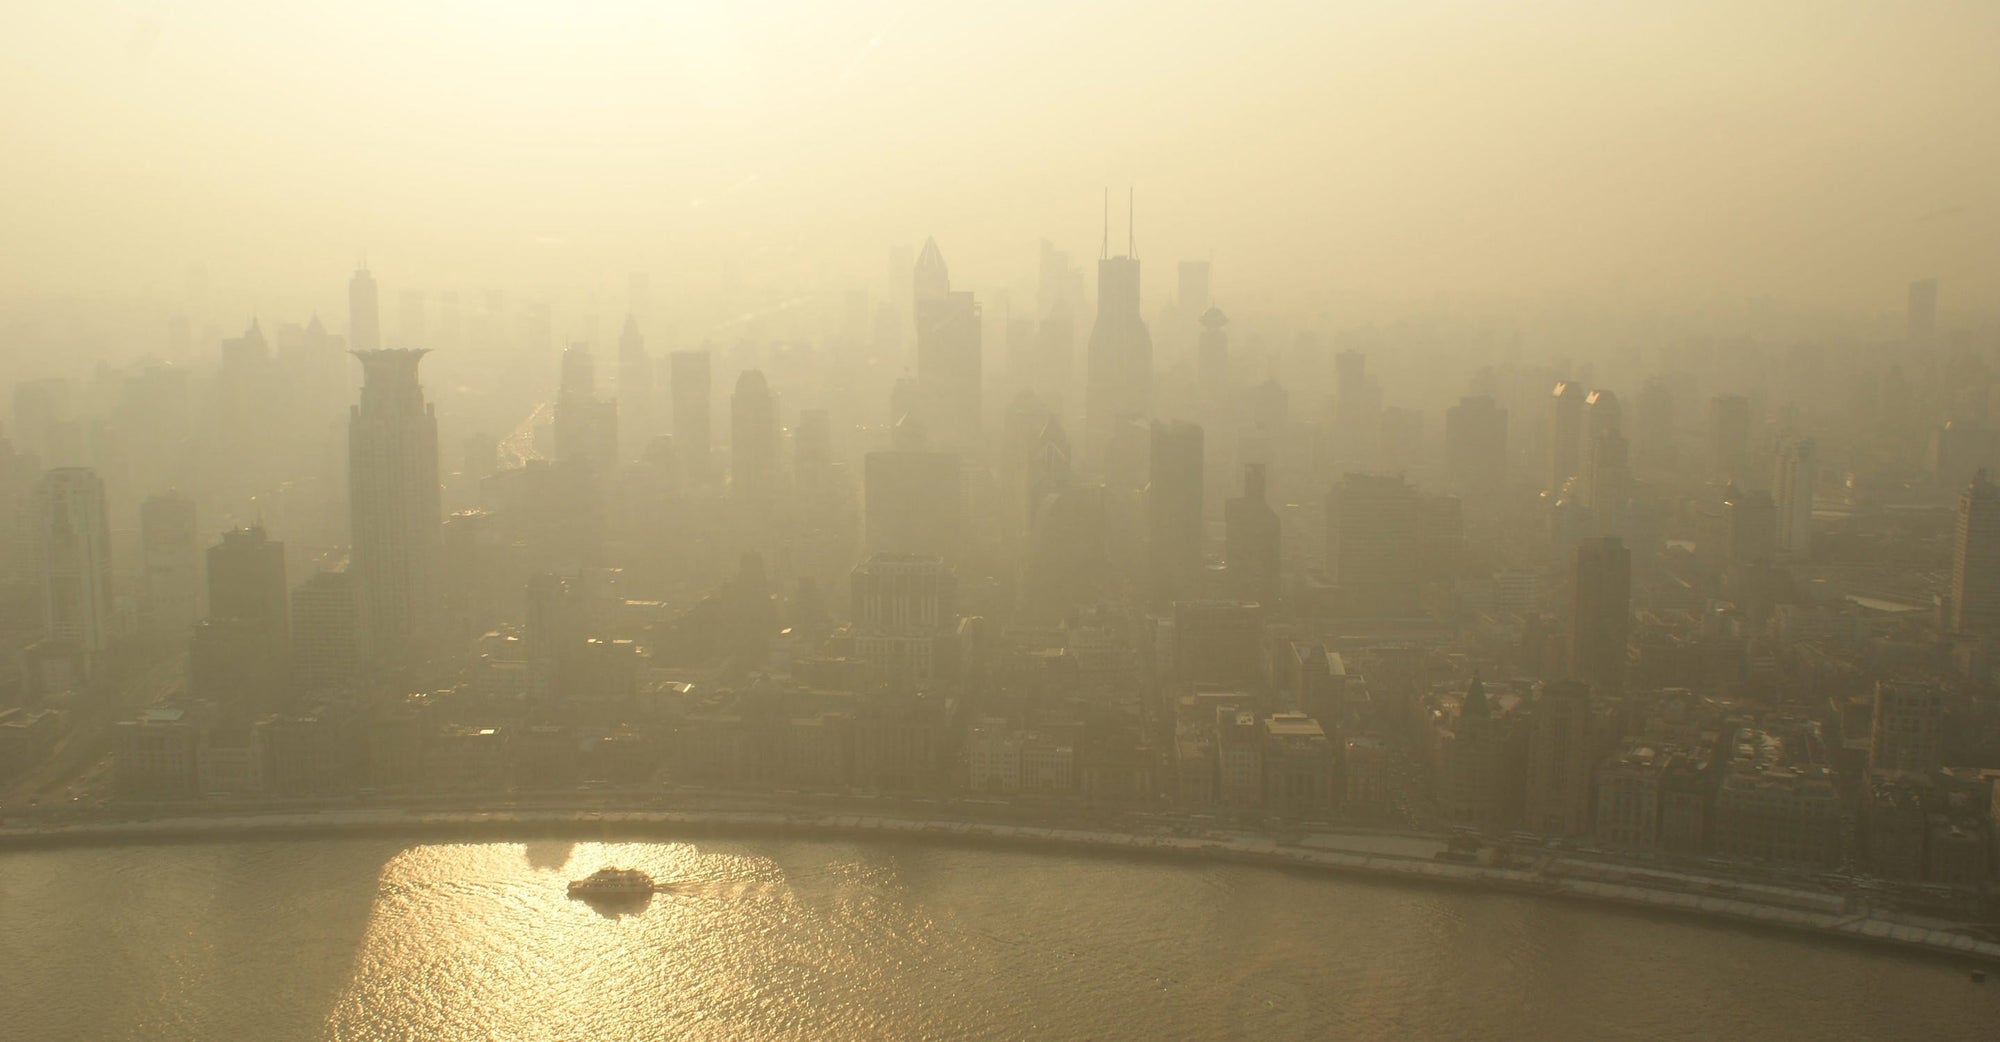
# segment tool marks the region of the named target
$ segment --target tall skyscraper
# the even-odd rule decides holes
[[[424,349],[355,351],[365,373],[359,402],[350,412],[349,492],[352,533],[352,567],[361,586],[373,659],[401,660],[422,653],[442,605],[442,520],[435,409],[425,402],[417,371]]]
[[[1279,517],[1267,501],[1265,465],[1249,464],[1244,467],[1243,494],[1225,503],[1226,573],[1232,597],[1261,604],[1268,609],[1275,608],[1281,595],[1281,534]]]
[[[762,371],[751,369],[741,372],[731,398],[730,495],[746,502],[766,502],[776,493],[779,474],[777,403]]]
[[[1463,497],[1489,500],[1504,489],[1507,469],[1507,410],[1498,406],[1490,395],[1464,397],[1446,411],[1445,432],[1448,466],[1454,484]]]
[[[292,631],[291,659],[293,687],[301,696],[310,696],[344,689],[363,673],[367,643],[361,595],[352,573],[343,569],[317,572],[291,592]]]
[[[599,399],[595,393],[594,360],[585,345],[576,344],[565,350],[562,356],[561,375],[553,425],[556,459],[560,462],[587,460],[600,471],[607,471],[618,465],[618,402]]]
[[[1159,600],[1170,601],[1189,594],[1202,570],[1204,433],[1202,427],[1185,421],[1155,422],[1151,426],[1147,496],[1150,566],[1153,594]]]
[[[1548,836],[1580,835],[1589,825],[1589,801],[1592,771],[1590,728],[1590,688],[1581,681],[1552,681],[1545,684],[1534,702],[1529,726],[1528,769],[1524,813],[1526,828]]]
[[[1793,438],[1781,445],[1777,468],[1778,548],[1791,558],[1801,559],[1809,555],[1812,514],[1816,489],[1817,461],[1816,442],[1810,438]]]
[[[202,618],[202,555],[198,540],[195,502],[175,491],[149,497],[141,504],[140,532],[144,570],[144,607],[147,625],[155,631],[184,634]]]
[[[377,285],[370,272],[364,266],[355,272],[349,283],[349,330],[348,337],[350,349],[358,353],[380,349],[381,343]]]
[[[922,418],[943,448],[970,453],[979,442],[982,374],[982,312],[970,292],[952,292],[947,268],[934,239],[927,239],[914,270],[914,310],[917,352],[917,384]]]
[[[1911,282],[1909,286],[1906,313],[1906,343],[1910,346],[1931,346],[1935,341],[1938,294],[1938,282],[1934,277]]]
[[[1959,497],[1951,586],[1950,621],[1954,632],[1973,634],[2000,633],[2000,487],[1990,482],[1982,469]]]
[[[61,467],[45,472],[38,487],[39,552],[42,565],[45,621],[50,638],[74,643],[83,659],[86,676],[95,675],[109,646],[113,621],[109,529],[103,484],[94,470],[86,467]]]
[[[707,482],[710,473],[711,439],[711,369],[709,352],[703,351],[676,351],[670,355],[670,391],[672,399],[672,432],[673,442],[680,457],[682,480],[697,487]]]
[[[281,660],[290,648],[289,608],[283,542],[268,539],[262,526],[232,530],[223,534],[221,541],[207,551],[208,616],[212,619],[229,619],[248,623],[271,656]]]
[[[1098,309],[1087,347],[1085,400],[1086,452],[1095,465],[1101,466],[1117,424],[1123,419],[1150,419],[1152,394],[1152,338],[1141,313],[1141,269],[1128,223],[1128,252],[1123,257],[1110,256],[1107,213],[1104,248],[1098,266]]]
[[[1604,694],[1622,689],[1628,652],[1631,611],[1631,554],[1618,537],[1609,536],[1584,540],[1577,545],[1574,555],[1569,613],[1569,676]]]
[[[1547,489],[1551,496],[1559,496],[1574,478],[1582,473],[1581,449],[1584,432],[1584,406],[1585,394],[1581,386],[1572,381],[1559,381],[1552,391],[1549,427],[1549,465]]]
[[[1416,490],[1400,477],[1350,473],[1329,492],[1327,503],[1328,573],[1339,592],[1342,614],[1359,617],[1407,617],[1417,614],[1423,570],[1419,498]]]

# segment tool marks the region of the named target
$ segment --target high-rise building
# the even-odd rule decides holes
[[[174,490],[147,498],[141,505],[140,520],[146,624],[155,631],[184,634],[202,618],[202,555],[198,540],[195,502]]]
[[[50,638],[73,644],[83,661],[86,678],[96,673],[109,646],[113,622],[109,529],[103,484],[94,470],[86,467],[61,467],[45,472],[38,487],[39,554],[42,565],[45,622]]]
[[[1126,256],[1110,256],[1107,214],[1105,242],[1098,267],[1098,309],[1087,347],[1085,401],[1086,453],[1100,467],[1119,421],[1150,419],[1152,395],[1152,339],[1141,313],[1141,267],[1130,234]]]
[[[585,345],[576,344],[565,350],[562,356],[561,376],[553,423],[555,457],[558,462],[587,461],[596,468],[608,471],[618,464],[618,403],[614,400],[600,400],[595,394],[594,361]]]
[[[292,629],[291,659],[293,687],[303,697],[343,690],[363,674],[367,643],[362,600],[354,575],[343,567],[337,570],[317,572],[293,590],[291,601]]]
[[[1573,381],[1559,381],[1552,391],[1549,427],[1549,468],[1546,488],[1552,497],[1560,496],[1571,481],[1582,474],[1582,441],[1584,434],[1584,390]]]
[[[1490,395],[1464,397],[1445,412],[1445,435],[1448,466],[1454,485],[1462,495],[1487,500],[1504,489],[1507,469],[1507,410],[1498,406]]]
[[[379,350],[381,346],[377,285],[370,272],[364,267],[355,272],[349,283],[349,332],[348,337],[350,349],[358,353]]]
[[[681,459],[680,469],[683,480],[694,485],[705,484],[710,474],[711,437],[711,367],[709,351],[676,351],[670,355],[670,388],[672,400],[672,438]]]
[[[944,448],[971,452],[979,440],[982,374],[982,314],[971,293],[951,291],[948,270],[934,239],[927,239],[914,270],[914,312],[917,354],[917,385],[922,418]]]
[[[435,409],[425,402],[417,370],[425,350],[356,351],[365,373],[359,402],[350,412],[349,496],[352,533],[352,566],[361,587],[373,659],[400,660],[423,652],[442,604],[442,518]]]
[[[1380,400],[1367,374],[1365,353],[1355,348],[1338,352],[1334,359],[1335,375],[1334,411],[1332,421],[1332,450],[1334,460],[1350,464],[1365,464],[1373,461],[1376,437],[1380,426]]]
[[[776,493],[779,475],[777,403],[762,370],[748,369],[740,374],[731,398],[730,495],[744,502],[767,502]]]
[[[262,526],[232,530],[223,534],[221,541],[207,551],[208,618],[246,622],[272,657],[282,660],[291,645],[283,542],[268,539]]]
[[[1156,598],[1169,601],[1187,593],[1202,570],[1204,433],[1202,427],[1185,421],[1155,422],[1151,425],[1147,500],[1151,581]]]
[[[1927,278],[1909,283],[1906,313],[1906,343],[1911,346],[1931,346],[1935,338],[1938,295],[1938,281],[1934,278]]]
[[[1569,677],[1583,682],[1599,693],[1616,692],[1622,687],[1627,659],[1631,612],[1631,564],[1629,551],[1615,535],[1584,540],[1577,545],[1574,556],[1569,614]]]
[[[1781,448],[1778,461],[1776,482],[1778,519],[1777,547],[1789,557],[1801,559],[1809,555],[1811,526],[1818,464],[1816,442],[1810,438],[1789,439]]]
[[[1524,804],[1525,827],[1548,836],[1578,835],[1589,827],[1589,801],[1592,779],[1590,687],[1581,681],[1552,681],[1545,684],[1534,703],[1529,728],[1527,779]]]
[[[1989,634],[2000,632],[2000,487],[1989,481],[1982,469],[1959,497],[1949,609],[1951,627],[1956,633]]]
[[[616,406],[622,425],[619,437],[628,452],[642,450],[656,433],[654,375],[654,363],[647,351],[635,317],[628,314],[619,339],[619,361]]]
[[[1338,591],[1343,615],[1377,617],[1406,617],[1418,613],[1422,576],[1419,497],[1415,489],[1399,476],[1350,473],[1330,491],[1327,502],[1328,573]]]
[[[1710,439],[1713,479],[1719,482],[1744,483],[1747,476],[1747,457],[1751,423],[1750,401],[1741,395],[1720,395],[1712,399],[1710,407]]]
[[[957,620],[955,608],[956,579],[943,560],[930,555],[881,553],[871,554],[851,573],[850,586],[855,652],[867,665],[872,678],[895,689],[927,690],[940,680],[947,662],[947,643]]]
[[[1944,713],[1944,693],[1935,684],[1919,681],[1878,681],[1876,685],[1869,751],[1870,772],[1904,772],[1927,775],[1941,767],[1941,743]]]
[[[1268,609],[1276,606],[1281,595],[1281,534],[1279,517],[1267,501],[1265,465],[1252,463],[1245,466],[1243,494],[1227,501],[1225,507],[1226,573],[1232,597],[1260,603]]]

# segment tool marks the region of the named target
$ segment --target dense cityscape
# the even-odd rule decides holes
[[[1695,339],[1577,365],[1490,336],[1453,351],[1422,325],[1240,338],[1212,287],[1208,261],[1181,261],[1148,307],[1136,248],[1113,254],[1109,206],[1094,275],[1045,240],[1034,302],[993,314],[954,281],[939,243],[891,256],[891,293],[852,292],[802,318],[748,325],[733,343],[657,344],[645,276],[633,275],[616,336],[556,345],[546,306],[511,307],[504,294],[383,290],[367,267],[351,274],[344,316],[253,317],[214,350],[179,319],[160,335],[170,358],[16,384],[5,454],[7,637],[19,665],[0,722],[6,815],[34,822],[347,801],[679,807],[718,792],[794,801],[953,797],[956,814],[1301,832],[1355,826],[1452,836],[1448,858],[1505,862],[1544,844],[1853,888],[1866,878],[1904,885],[1901,900],[1977,920],[1993,916],[2000,723],[1990,639],[2000,623],[2000,499],[1991,331],[1941,327],[1937,281],[1912,282],[1900,340],[1838,347]],[[1376,378],[1371,360],[1414,351],[1462,368],[1450,405]],[[440,394],[420,366],[477,350]]]
[[[1486,3],[794,0],[28,2],[0,24],[0,633],[0,1035],[8,1039],[479,1042],[486,1040],[1487,1039],[1515,1042],[1989,1038],[2000,1006],[2000,587],[2000,5],[1816,0]]]

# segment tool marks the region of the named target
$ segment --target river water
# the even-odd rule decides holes
[[[655,1039],[1758,1039],[1991,1039],[2000,1036],[2000,981],[1977,986],[1958,963],[1548,900],[1330,878],[1224,864],[1158,862],[884,842],[500,843],[413,845],[393,840],[343,838],[0,853],[0,1039],[486,1040]],[[605,912],[567,898],[564,882],[607,864],[641,867],[668,886],[637,912]]]

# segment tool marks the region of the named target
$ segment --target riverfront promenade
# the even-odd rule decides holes
[[[429,840],[510,839],[553,834],[600,839],[669,840],[705,835],[776,835],[821,838],[896,839],[1067,850],[1114,855],[1184,859],[1203,858],[1302,871],[1319,871],[1422,884],[1469,886],[1521,894],[1584,900],[2000,963],[2000,944],[1956,931],[1951,924],[1878,910],[1850,910],[1838,895],[1701,874],[1625,867],[1561,856],[1539,857],[1532,865],[1505,867],[1440,860],[1441,839],[1364,833],[1317,832],[1284,839],[1219,829],[1198,834],[1177,830],[1152,832],[868,814],[759,810],[597,810],[517,809],[474,811],[359,808],[301,812],[221,813],[53,825],[0,825],[0,851],[51,847],[331,836],[394,836]]]

